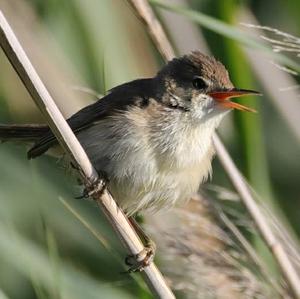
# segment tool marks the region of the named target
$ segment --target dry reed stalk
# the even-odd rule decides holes
[[[51,129],[57,138],[60,144],[73,161],[74,165],[78,170],[87,188],[94,187],[102,187],[103,183],[96,171],[90,162],[87,156],[71,129],[68,125],[28,58],[10,26],[4,16],[0,9],[0,43],[3,50],[33,99],[45,117]],[[131,255],[138,255],[143,249],[143,245],[122,211],[118,207],[108,191],[105,189],[101,193],[95,192],[92,196],[104,213],[118,234],[124,245]],[[158,298],[176,298],[167,285],[154,263],[151,263],[143,272],[143,277],[153,294]]]
[[[300,112],[299,94],[300,86],[297,82],[291,75],[299,75],[297,72],[276,64],[272,64],[265,58],[263,54],[253,49],[246,49],[246,53],[254,71],[268,93],[276,109],[282,116],[296,138],[300,142],[299,110]],[[258,36],[270,43],[275,51],[283,52],[282,46],[286,49],[290,49],[290,51],[299,59],[300,43],[300,39],[289,34],[270,27],[260,26],[254,16],[248,10],[242,10],[242,16],[244,21],[246,20],[247,24],[242,23]],[[274,37],[271,38],[263,35],[268,32],[273,33]],[[269,74],[272,74],[273,81],[268,80]],[[278,86],[278,88],[274,88],[274,86]],[[283,97],[288,100],[283,100]]]

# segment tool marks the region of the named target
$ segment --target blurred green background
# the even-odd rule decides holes
[[[26,160],[26,146],[5,143],[0,145],[0,292],[0,298],[152,298],[139,275],[126,275],[121,273],[125,269],[121,262],[125,252],[104,218],[92,202],[75,200],[80,190],[55,159],[47,156],[31,161]],[[184,5],[198,17],[198,23],[189,15],[183,17],[160,7],[156,0],[152,2],[179,54],[196,48],[213,54],[228,67],[233,83],[238,87],[259,90],[265,94],[262,98],[248,98],[242,101],[259,110],[257,114],[233,112],[222,125],[220,133],[233,158],[258,194],[275,208],[279,210],[296,235],[300,235],[300,134],[300,105],[299,90],[280,90],[297,84],[298,78],[280,70],[271,63],[277,57],[249,49],[244,40],[232,28],[237,27],[244,31],[249,30],[240,23],[257,23],[277,28],[300,37],[300,2],[296,0],[277,0],[253,1],[222,0],[160,1],[171,5]],[[143,25],[126,1],[118,0],[59,0],[1,0],[0,5],[46,84],[66,116],[95,99],[94,95],[82,89],[87,88],[104,95],[111,87],[136,78],[154,75],[163,61],[148,35]],[[1,51],[0,56],[0,123],[20,123],[43,122],[43,118],[36,108]],[[225,173],[215,158],[212,184],[231,188]],[[229,27],[229,34],[217,32],[214,19],[204,20],[203,13],[235,27]],[[109,246],[104,246],[81,221],[87,220],[97,233],[109,240]],[[72,103],[64,101],[64,93],[71,93],[74,99]],[[61,201],[67,203],[81,215],[76,217]],[[298,63],[296,55],[288,53],[291,60]],[[252,29],[251,34],[257,37],[261,34]],[[258,43],[264,45],[264,41],[258,38]],[[297,116],[289,119],[289,113]],[[229,37],[231,33],[236,40]]]

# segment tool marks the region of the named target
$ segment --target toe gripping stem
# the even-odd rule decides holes
[[[138,234],[144,241],[144,247],[142,251],[137,254],[133,255],[128,255],[125,259],[125,261],[126,265],[130,266],[130,267],[127,272],[128,273],[136,272],[140,272],[144,270],[144,268],[150,265],[154,258],[156,249],[156,245],[152,239],[147,235],[133,217],[130,217],[129,220],[130,222],[133,226]]]
[[[131,267],[127,270],[127,273],[138,272],[139,272],[143,271],[145,267],[149,266],[153,260],[155,255],[155,245],[154,243],[152,244],[146,244],[142,251],[135,255],[128,255],[125,259],[126,266],[127,265]]]
[[[83,191],[82,195],[74,198],[79,199],[84,199],[91,198],[96,195],[101,196],[106,188],[107,186],[108,180],[105,178],[98,178],[95,182],[87,184]]]

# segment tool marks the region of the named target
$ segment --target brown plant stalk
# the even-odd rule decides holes
[[[85,152],[74,134],[62,115],[28,58],[14,33],[0,9],[0,43],[3,50],[7,57],[19,76],[32,98],[43,114],[46,119],[49,126],[57,138],[64,150],[70,157],[81,176],[84,183],[87,188],[103,186],[103,182],[89,160]],[[118,234],[124,245],[130,254],[135,255],[139,254],[144,248],[142,243],[124,214],[118,207],[107,189],[104,189],[102,193],[94,192],[92,196],[104,213]],[[162,275],[153,262],[143,271],[142,276],[155,297],[170,299],[175,297],[167,285]]]

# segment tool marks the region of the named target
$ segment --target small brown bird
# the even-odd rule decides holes
[[[97,171],[105,174],[108,180],[108,188],[121,207],[130,215],[147,209],[153,211],[187,200],[198,190],[200,183],[206,179],[211,171],[211,161],[214,154],[212,135],[223,117],[232,109],[247,111],[254,110],[230,101],[230,98],[259,93],[249,90],[236,89],[231,82],[227,70],[220,62],[197,51],[171,61],[159,71],[155,77],[136,80],[113,88],[108,95],[81,110],[68,119],[68,123],[77,136]],[[36,142],[27,154],[29,159],[35,158],[57,145],[57,140],[46,125],[26,125],[22,126],[0,125],[0,139],[5,140],[10,139]]]

